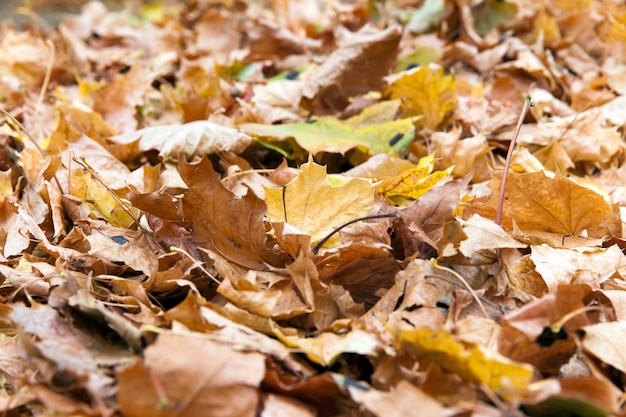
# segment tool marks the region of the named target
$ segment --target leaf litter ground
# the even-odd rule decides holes
[[[91,1],[52,28],[28,7],[21,8],[23,28],[6,19],[0,28],[0,298],[0,410],[7,416],[469,416],[624,415],[626,362],[624,339],[626,314],[625,159],[626,26],[624,6],[607,0],[569,1],[300,1],[264,2],[189,0],[150,4]],[[535,102],[521,128],[509,173],[502,167],[527,94]],[[498,201],[505,174],[507,178],[503,209]]]

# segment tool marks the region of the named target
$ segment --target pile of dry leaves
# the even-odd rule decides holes
[[[94,1],[53,29],[27,8],[28,28],[5,21],[0,30],[0,322],[0,411],[7,416],[446,416],[602,416],[623,414],[626,384],[626,239],[621,226],[626,218],[626,143],[626,6],[610,0],[386,0],[249,0],[190,0],[178,5],[151,4],[114,12]],[[504,158],[529,92],[534,104],[524,121],[508,175],[503,210],[498,209]]]

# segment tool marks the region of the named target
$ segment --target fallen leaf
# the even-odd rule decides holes
[[[213,251],[236,263],[252,269],[264,269],[264,262],[281,265],[284,257],[267,247],[267,238],[263,220],[266,210],[265,203],[250,193],[239,199],[224,187],[219,176],[213,169],[210,161],[205,156],[200,162],[193,164],[188,163],[183,159],[179,159],[179,173],[190,188],[183,198],[183,210],[185,217],[192,220],[193,235],[199,246]]]
[[[444,75],[444,69],[434,64],[430,64],[394,75],[387,80],[390,84],[385,93],[392,99],[403,98],[403,117],[424,116],[423,121],[417,121],[428,129],[434,130],[446,121],[457,106],[456,86],[453,77]]]
[[[468,175],[467,177],[450,181],[442,185],[433,188],[417,200],[411,203],[408,207],[400,209],[399,214],[402,219],[407,226],[410,233],[416,241],[424,241],[432,247],[436,249],[438,241],[444,236],[444,226],[455,218],[453,212],[459,201],[460,193],[468,186],[470,179]]]
[[[357,385],[348,387],[350,394],[354,400],[375,416],[380,417],[399,417],[413,414],[417,410],[425,415],[436,417],[447,415],[447,410],[437,401],[407,381],[401,381],[400,383],[387,392],[365,386]]]
[[[333,110],[341,110],[347,106],[349,98],[372,91],[380,90],[383,85],[382,77],[388,74],[394,67],[401,35],[401,31],[398,25],[389,25],[385,30],[379,30],[367,24],[357,32],[347,34],[345,42],[335,50],[302,86],[302,96],[301,103],[304,107],[324,113]]]
[[[395,114],[381,119],[379,110],[384,111],[387,102],[382,102],[364,110],[361,114],[344,121],[340,120],[333,116],[327,116],[305,122],[276,125],[252,124],[242,124],[240,128],[257,137],[260,143],[281,151],[285,157],[293,158],[298,155],[293,151],[283,150],[281,142],[289,138],[294,138],[297,144],[306,151],[315,155],[321,152],[331,152],[345,154],[351,150],[356,149],[366,155],[384,153],[395,156],[403,155],[414,136],[414,126],[411,118],[395,119]],[[378,114],[378,120],[363,114]]]
[[[374,184],[364,179],[342,177],[339,184],[331,184],[324,167],[315,163],[311,156],[308,162],[300,167],[300,173],[283,188],[266,188],[267,217],[272,221],[283,221],[310,235],[312,245],[316,244],[332,231],[350,221],[367,215],[372,211],[374,202]],[[324,246],[327,247],[334,244],[332,240]]]
[[[309,359],[318,364],[324,366],[332,366],[339,356],[345,353],[354,353],[362,355],[377,355],[381,347],[380,341],[372,333],[357,329],[344,334],[338,334],[326,332],[322,333],[316,337],[304,337],[294,334],[284,334],[285,329],[273,324],[272,326],[275,336],[289,347],[296,348],[306,354]]]
[[[515,4],[504,1],[488,0],[479,4],[472,8],[472,13],[474,20],[476,23],[476,31],[482,36],[486,36],[494,29],[500,25],[507,24],[516,16],[518,8]]]
[[[151,88],[152,79],[156,74],[149,73],[146,68],[138,65],[132,65],[128,72],[116,74],[112,81],[93,93],[93,108],[97,113],[101,114],[110,126],[118,132],[126,132],[136,129],[138,125],[138,121],[136,117],[137,108],[143,104],[145,99],[144,97]]]
[[[502,395],[518,395],[527,390],[533,378],[534,371],[533,367],[522,363],[512,361],[494,351],[489,350],[479,344],[467,347],[454,339],[450,333],[445,330],[419,329],[409,330],[391,330],[398,345],[421,358],[428,358],[446,370],[457,373],[470,382],[486,384],[491,390]]]
[[[522,307],[506,314],[502,320],[502,329],[499,336],[498,349],[500,353],[513,360],[527,363],[532,365],[542,372],[550,373],[557,372],[563,365],[569,361],[576,349],[576,342],[573,337],[574,332],[590,323],[584,314],[575,314],[559,328],[553,330],[551,327],[569,314],[585,307],[585,298],[590,294],[591,289],[588,285],[562,285],[554,292],[544,295],[542,298],[526,304]]]
[[[517,241],[509,235],[499,226],[492,221],[484,218],[479,215],[475,214],[465,221],[460,221],[467,239],[460,241],[459,250],[464,256],[469,257],[474,253],[485,249],[490,250],[505,248],[524,248],[528,245]]]
[[[394,177],[385,177],[381,178],[382,182],[377,188],[377,192],[384,195],[392,201],[399,204],[406,199],[416,200],[438,184],[442,180],[450,174],[451,169],[433,172],[434,166],[434,154],[431,155],[420,159],[417,165],[410,169]]]
[[[264,357],[257,353],[242,353],[223,345],[201,337],[185,337],[164,332],[144,353],[144,359],[139,359],[133,366],[118,372],[120,411],[129,417],[142,416],[177,416],[182,412],[187,416],[204,416],[209,409],[214,416],[252,417],[256,415],[260,399],[258,388],[265,372]]]
[[[507,229],[512,229],[514,223],[522,230],[532,230],[550,232],[566,235],[578,236],[585,230],[590,237],[603,237],[610,233],[604,223],[609,221],[613,215],[612,207],[601,195],[590,189],[579,185],[559,174],[554,178],[547,177],[543,172],[518,174],[510,171],[506,189],[502,220],[502,225]],[[501,172],[492,172],[492,179],[488,185],[492,192],[488,197],[481,197],[463,204],[465,217],[475,213],[487,218],[495,219],[502,178]]]
[[[585,352],[594,356],[603,362],[626,374],[626,357],[620,344],[626,334],[626,324],[623,322],[607,322],[594,324],[583,328],[585,335],[582,341],[582,345]]]
[[[165,160],[176,160],[179,154],[183,153],[189,159],[196,155],[200,156],[222,152],[228,152],[241,153],[253,142],[251,137],[235,128],[224,126],[208,121],[197,121],[179,125],[156,126],[134,131],[127,132],[107,139],[113,144],[126,146],[135,145],[137,150],[135,156],[153,150],[158,150],[161,157]]]
[[[271,394],[266,394],[263,399],[263,409],[259,417],[281,417],[285,416],[296,417],[314,417],[315,415],[311,410],[302,403],[290,397]]]
[[[431,139],[432,143],[431,145],[435,156],[435,167],[438,169],[445,169],[445,167],[451,167],[451,173],[456,177],[463,177],[471,172],[475,175],[474,181],[480,181],[482,176],[481,172],[484,172],[487,165],[486,157],[490,149],[486,139],[483,135],[478,135],[461,139],[461,130],[454,129],[448,132],[434,132]]]
[[[610,415],[614,415],[621,393],[612,383],[605,379],[581,376],[583,377],[571,377],[549,382],[556,382],[558,387],[553,394],[546,399],[537,403],[528,402],[522,407],[533,415],[544,416],[558,414],[566,412],[576,414],[583,414],[590,417],[607,417]],[[544,395],[550,392],[551,390],[545,389]],[[544,388],[548,381],[540,387]]]
[[[215,267],[222,279],[217,291],[232,302],[240,307],[260,316],[281,320],[311,312],[312,308],[303,301],[293,287],[292,282],[289,276],[267,271],[247,271],[229,263],[213,253],[211,257],[215,263]]]
[[[530,258],[535,266],[536,272],[540,274],[550,291],[555,291],[560,284],[587,284],[596,289],[604,282],[626,268],[626,259],[620,249],[615,245],[608,248],[588,248],[570,249],[554,248],[547,245],[531,246],[531,253]]]
[[[48,305],[36,305],[30,308],[20,304],[14,306],[11,317],[19,327],[19,332],[22,336],[22,348],[26,352],[26,358],[39,368],[39,378],[65,378],[65,384],[73,384],[88,391],[94,400],[94,405],[104,413],[110,408],[115,394],[114,381],[110,373],[110,368],[124,368],[132,360],[132,356],[125,347],[102,339],[97,342],[89,337],[89,333],[72,327],[57,310]],[[66,392],[66,397],[71,398],[71,394]],[[91,339],[88,347],[84,344]]]
[[[443,0],[426,0],[421,6],[410,14],[410,18],[406,26],[407,29],[414,33],[422,33],[436,26],[445,13],[445,6]]]
[[[94,208],[103,218],[113,225],[121,227],[128,227],[135,223],[135,218],[137,211],[131,207],[125,206],[119,196],[115,195],[112,190],[101,183],[93,179],[90,173],[83,175],[78,175],[71,177],[71,190],[72,195],[84,201]]]

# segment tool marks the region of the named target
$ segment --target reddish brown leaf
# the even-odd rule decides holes
[[[189,188],[183,199],[183,210],[185,218],[191,220],[194,237],[199,246],[214,251],[229,260],[245,267],[253,269],[264,269],[264,262],[274,265],[281,265],[286,257],[271,250],[263,220],[266,210],[265,203],[250,193],[238,198],[223,186],[218,175],[214,170],[209,160],[205,157],[198,163],[188,163],[183,159],[179,159],[179,172]]]

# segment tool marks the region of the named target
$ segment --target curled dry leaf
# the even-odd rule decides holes
[[[306,107],[324,113],[334,110],[341,110],[347,106],[349,98],[372,91],[380,90],[384,85],[383,77],[389,74],[394,66],[398,51],[398,46],[401,36],[401,29],[396,25],[391,25],[382,31],[368,25],[352,36],[346,37],[346,42],[333,52],[305,83],[302,87],[302,96],[301,103]]]
[[[114,144],[128,146],[135,144],[137,151],[143,153],[153,150],[158,150],[161,157],[166,160],[176,160],[181,152],[189,159],[196,155],[200,156],[222,152],[229,152],[240,153],[253,142],[251,137],[235,128],[224,126],[208,121],[196,121],[180,125],[155,126],[135,131],[127,132],[117,136],[110,137],[109,141]]]

